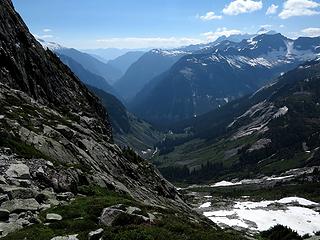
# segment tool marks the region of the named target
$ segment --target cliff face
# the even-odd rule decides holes
[[[100,120],[100,125],[91,127],[98,129],[106,135],[111,136],[111,130],[108,121],[105,121],[105,111],[92,94],[87,90],[67,67],[59,61],[57,57],[49,51],[45,51],[37,41],[33,37],[20,17],[15,11],[10,0],[3,0],[0,6],[0,55],[1,59],[0,66],[0,82],[6,84],[12,88],[23,91],[38,102],[49,106],[62,112],[82,112],[89,117],[94,117]]]
[[[117,146],[113,143],[110,123],[102,106],[97,98],[91,94],[73,73],[50,51],[45,51],[30,33],[21,18],[15,11],[10,0],[1,0],[0,5],[0,139],[0,172],[3,177],[1,181],[5,188],[0,191],[7,195],[7,187],[26,187],[35,191],[35,195],[29,197],[34,198],[45,189],[50,188],[54,193],[61,192],[72,192],[76,193],[79,186],[93,184],[123,192],[129,193],[134,198],[145,203],[177,208],[185,207],[173,187],[147,162],[139,158],[126,154]],[[19,172],[19,166],[28,170],[26,179],[18,174],[12,174],[12,170]]]

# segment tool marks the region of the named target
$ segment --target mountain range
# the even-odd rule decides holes
[[[320,52],[320,37],[313,38],[301,37],[295,40],[290,39],[280,34],[263,34],[238,42],[233,42],[226,40],[186,55],[177,62],[167,71],[151,80],[136,96],[129,104],[131,110],[139,116],[157,125],[166,125],[192,117],[196,117],[213,109],[218,108],[231,101],[253,92],[260,87],[276,78],[285,72],[297,66],[307,60],[315,58]]]
[[[221,177],[228,178],[251,178],[260,174],[271,175],[285,172],[290,169],[308,166],[319,165],[319,129],[319,104],[320,58],[303,64],[283,75],[270,84],[263,87],[254,93],[225,105],[220,108],[198,117],[177,124],[173,131],[180,134],[168,136],[166,140],[159,144],[160,154],[154,161],[166,176],[177,180],[172,176],[180,176],[180,180],[205,181]],[[198,173],[181,175],[185,167]]]

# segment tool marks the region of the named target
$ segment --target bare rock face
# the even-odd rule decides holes
[[[29,167],[27,165],[23,164],[12,164],[6,172],[6,174],[8,177],[15,178],[29,179],[30,177]]]

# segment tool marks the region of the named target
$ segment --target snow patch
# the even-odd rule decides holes
[[[308,208],[304,206],[319,205],[306,199],[294,197],[290,197],[288,198],[284,198],[277,201],[270,201],[252,202],[246,201],[240,202],[236,202],[232,209],[233,210],[227,210],[209,211],[202,214],[222,227],[230,226],[231,227],[239,227],[249,229],[254,232],[263,231],[267,230],[276,225],[279,224],[289,227],[299,233],[300,235],[311,234],[311,235],[320,230],[320,214],[312,209]],[[283,209],[274,211],[273,204],[284,204]],[[293,206],[289,204],[297,203],[301,206]]]
[[[207,202],[201,205],[200,206],[199,208],[209,208],[211,206],[211,202]]]
[[[288,107],[284,106],[285,107],[280,108],[276,114],[274,114],[273,118],[277,118],[282,116],[286,114],[287,114],[288,110],[289,110]]]
[[[220,187],[231,186],[240,185],[243,183],[241,182],[235,182],[235,183],[227,181],[220,181],[222,182],[218,182],[210,186],[213,187]]]

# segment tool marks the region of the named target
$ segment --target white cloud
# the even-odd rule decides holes
[[[315,37],[320,36],[320,28],[307,28],[300,31],[305,35],[309,37]]]
[[[42,30],[44,31],[42,32],[49,33],[47,32],[52,32],[52,29],[46,28]]]
[[[283,28],[286,26],[282,24],[278,27]]]
[[[286,0],[283,6],[283,9],[279,15],[280,18],[285,19],[296,16],[309,16],[313,15],[320,14],[320,12],[316,9],[320,7],[320,4],[314,1],[310,0]]]
[[[223,9],[223,13],[227,15],[236,15],[244,13],[247,13],[255,11],[262,9],[263,6],[262,1],[244,0],[235,0],[233,1]]]
[[[53,35],[45,34],[43,35],[33,34],[34,37],[38,39],[44,39],[53,38],[54,36]]]
[[[260,28],[267,28],[265,29],[270,28],[273,26],[269,24],[264,24],[266,25],[260,25]]]
[[[212,12],[207,12],[206,15],[200,16],[199,18],[203,21],[208,21],[213,20],[222,19],[222,16],[220,15],[216,15],[214,12],[210,11]]]
[[[239,30],[233,29],[228,30],[227,28],[219,28],[214,32],[210,31],[202,34],[207,38],[207,41],[214,41],[218,38],[222,36],[226,36],[229,37],[231,35],[239,34],[243,33]]]
[[[160,37],[152,37],[148,38],[138,37],[129,37],[125,38],[107,38],[95,40],[100,47],[109,48],[171,48],[189,45],[194,44],[198,44],[203,42],[203,40],[194,38],[182,37],[181,38],[173,37],[166,38]]]
[[[266,15],[270,15],[278,13],[277,12],[277,10],[279,6],[274,4],[273,4],[270,6],[269,7],[266,12]]]

